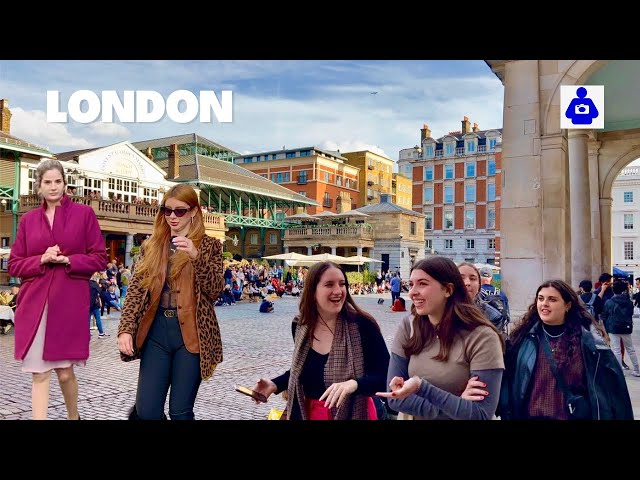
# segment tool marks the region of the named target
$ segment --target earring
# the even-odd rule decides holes
[[[193,224],[193,216],[191,216],[191,224]]]

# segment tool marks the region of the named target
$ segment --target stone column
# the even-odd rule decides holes
[[[593,140],[588,141],[589,169],[589,185],[591,208],[591,238],[592,258],[591,279],[594,283],[602,272],[601,268],[602,260],[601,237],[600,209],[599,188],[599,151],[601,146],[601,142]]]
[[[591,279],[592,271],[591,206],[589,178],[588,135],[586,130],[570,130],[568,144],[570,194],[571,256],[571,286],[576,288],[581,280]]]
[[[289,246],[285,246],[284,249],[284,253],[286,253],[284,254],[289,253]]]
[[[331,246],[331,253],[332,255],[336,255],[337,249],[337,247],[335,246]]]
[[[309,246],[307,248],[307,255],[311,256],[312,254],[313,256],[313,247]]]
[[[125,253],[124,263],[126,267],[130,267],[132,262],[132,259],[130,255],[131,249],[133,246],[133,234],[127,234],[126,238]]]
[[[357,249],[357,255],[360,256],[362,255],[362,246],[358,246]]]
[[[601,258],[600,271],[599,275],[604,272],[611,272],[612,266],[612,244],[611,210],[613,199],[611,198],[600,198],[600,215],[601,247]]]

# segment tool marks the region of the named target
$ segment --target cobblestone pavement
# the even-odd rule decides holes
[[[260,376],[271,378],[289,369],[293,345],[290,326],[297,309],[298,299],[286,296],[274,300],[275,312],[267,314],[258,313],[258,303],[239,303],[235,306],[217,307],[216,311],[220,322],[224,353],[224,360],[217,368],[212,378],[201,385],[195,407],[196,419],[265,419],[271,407],[282,409],[285,404],[279,396],[272,396],[268,404],[255,405],[251,399],[233,391],[234,383],[251,387]],[[105,339],[98,339],[96,330],[92,330],[91,353],[86,366],[75,368],[79,383],[79,409],[83,419],[125,419],[134,401],[139,362],[122,362],[118,356],[116,334],[119,316],[117,312],[103,321],[106,332],[113,334]],[[21,371],[20,363],[13,359],[13,332],[7,335],[0,335],[0,419],[31,419],[31,376]],[[390,294],[382,305],[376,304],[381,295],[355,296],[357,304],[376,317],[389,347],[397,326],[404,314],[390,311]],[[54,373],[51,378],[49,419],[66,419],[66,410]],[[634,378],[626,371],[636,419],[640,419],[640,378]],[[635,318],[634,345],[640,345],[640,320]]]

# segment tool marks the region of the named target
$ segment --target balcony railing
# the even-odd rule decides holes
[[[373,240],[373,227],[369,224],[360,224],[356,225],[344,225],[336,226],[332,225],[308,227],[299,227],[286,229],[284,240],[299,240],[312,239],[314,240],[344,238],[352,240],[358,239],[365,240]]]
[[[116,202],[109,200],[99,200],[75,196],[70,198],[73,202],[86,205],[92,207],[98,219],[114,219],[129,222],[148,223],[152,224],[155,220],[159,207],[150,205]],[[224,215],[202,211],[203,217],[206,227],[217,229],[224,229]],[[38,195],[23,195],[20,199],[20,204],[19,213],[25,213],[41,205],[41,201]]]

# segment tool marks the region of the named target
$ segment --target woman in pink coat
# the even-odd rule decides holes
[[[96,216],[90,207],[74,203],[65,195],[66,181],[62,165],[57,160],[46,160],[39,163],[36,173],[35,186],[43,200],[42,206],[26,213],[20,222],[8,263],[10,276],[22,278],[22,286],[15,316],[15,358],[23,362],[22,371],[32,373],[32,419],[47,419],[51,370],[55,370],[65,402],[69,419],[78,419],[78,386],[72,365],[84,365],[89,355],[90,332],[88,318],[90,294],[89,279],[94,272],[104,270],[107,263],[105,244]]]

